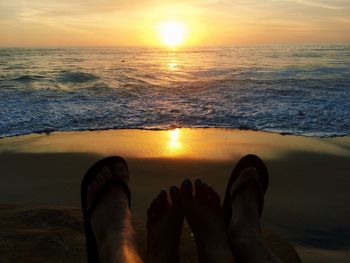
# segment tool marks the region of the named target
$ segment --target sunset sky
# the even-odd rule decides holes
[[[156,46],[161,45],[160,27],[167,21],[174,21],[183,25],[186,33],[182,44],[203,46],[220,45],[280,43],[301,43],[350,42],[350,0],[344,0],[228,0],[182,0],[178,1],[166,0],[103,0],[99,1],[85,0],[62,0],[58,1],[50,0],[0,0],[0,46],[100,46],[104,45],[129,46]]]

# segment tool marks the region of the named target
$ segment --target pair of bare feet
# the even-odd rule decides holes
[[[234,262],[233,256],[230,250],[226,230],[223,211],[220,202],[220,197],[213,189],[197,179],[193,188],[192,181],[184,180],[180,188],[174,186],[170,188],[170,193],[171,205],[167,198],[167,193],[163,190],[153,201],[148,211],[148,254],[147,252],[148,262],[179,262],[179,253],[180,239],[184,218],[184,216],[190,226],[195,238],[200,262]]]
[[[191,228],[195,238],[200,262],[261,262],[278,262],[272,254],[264,245],[261,240],[261,232],[259,208],[257,203],[258,195],[262,195],[257,186],[259,182],[256,169],[250,168],[241,171],[242,180],[245,186],[232,201],[232,217],[228,225],[225,224],[224,212],[220,202],[220,197],[211,187],[199,180],[195,180],[194,187],[191,181],[185,179],[180,188],[174,186],[169,189],[169,197],[165,190],[161,191],[151,204],[148,210],[148,220],[147,225],[148,235],[147,262],[162,262],[166,263],[179,262],[179,252],[181,232],[185,218]],[[143,262],[136,249],[134,239],[134,231],[131,221],[131,214],[128,204],[129,200],[123,189],[117,184],[110,184],[107,189],[103,187],[114,177],[128,185],[129,178],[127,169],[122,163],[116,163],[113,168],[103,167],[97,174],[94,181],[89,186],[87,192],[86,206],[88,211],[96,197],[103,188],[104,192],[97,205],[93,207],[90,222],[93,234],[96,240],[99,262]],[[232,186],[231,192],[236,191],[239,187],[239,183]]]

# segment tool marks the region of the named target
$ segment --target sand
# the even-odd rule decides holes
[[[144,222],[147,208],[150,202],[160,189],[167,188],[173,184],[180,184],[183,179],[201,178],[210,184],[222,195],[232,169],[241,156],[250,153],[256,153],[265,161],[270,172],[270,184],[266,199],[263,221],[264,228],[286,240],[295,247],[304,262],[350,262],[350,193],[350,137],[326,138],[316,138],[276,134],[264,132],[246,131],[227,129],[181,129],[173,131],[116,130],[105,131],[54,133],[49,135],[38,134],[0,139],[0,204],[17,204],[26,209],[34,207],[52,207],[63,206],[80,208],[80,182],[86,170],[96,161],[104,156],[115,155],[123,156],[129,164],[131,180],[130,185],[132,193],[132,211],[135,220]]]

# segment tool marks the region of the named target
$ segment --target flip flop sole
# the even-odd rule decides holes
[[[88,188],[95,178],[98,172],[102,170],[103,167],[109,167],[111,170],[116,163],[122,163],[128,169],[127,163],[122,157],[116,156],[111,156],[103,159],[94,164],[86,173],[82,181],[81,186],[81,203],[84,222],[85,230],[86,243],[87,255],[87,263],[98,263],[99,261],[97,246],[96,240],[93,233],[90,222],[91,214],[95,206],[94,206],[98,201],[98,199],[102,196],[109,185],[109,182],[100,190],[95,199],[88,212],[86,205],[87,199],[87,194]],[[118,179],[113,179],[110,183],[118,183],[122,188],[126,194],[128,198],[130,207],[131,196],[130,195],[130,191],[127,185],[123,182]]]

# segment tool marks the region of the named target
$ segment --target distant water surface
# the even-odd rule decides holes
[[[20,48],[0,49],[0,137],[40,132],[122,128],[167,129],[174,127],[218,127],[252,129],[315,136],[338,136],[350,134],[350,44],[348,45],[298,45],[242,46],[219,48],[195,48],[172,51],[161,49],[139,48],[88,48],[28,49]]]

